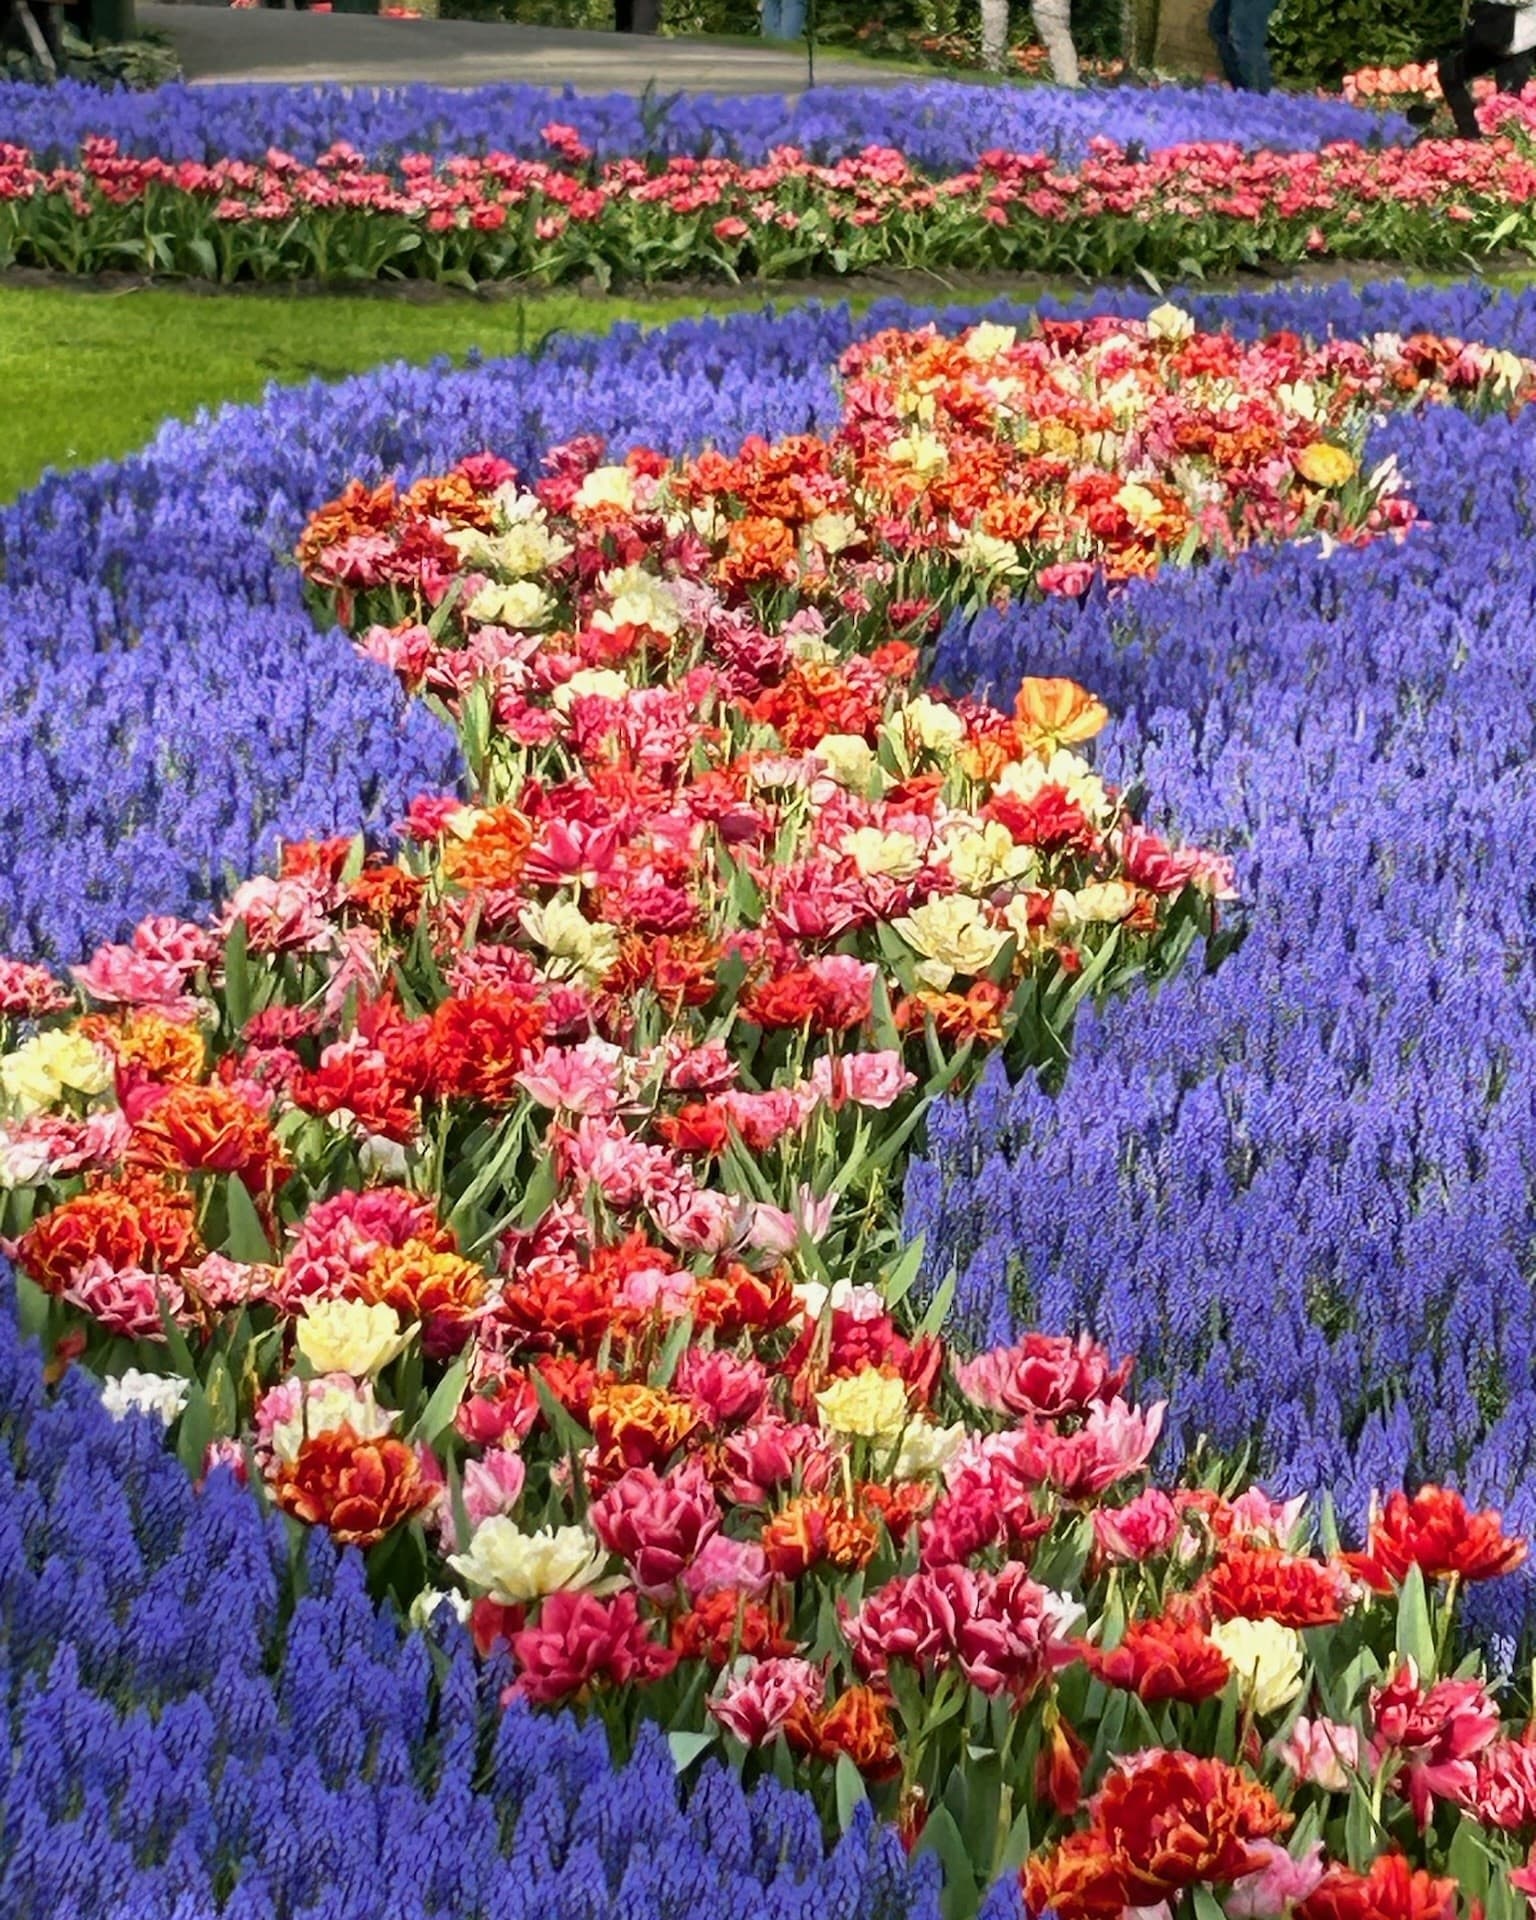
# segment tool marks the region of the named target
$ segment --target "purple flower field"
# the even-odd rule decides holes
[[[53,88],[9,85],[0,96],[0,144],[13,143],[59,162],[71,160],[89,137],[111,138],[131,154],[210,163],[225,157],[260,162],[273,146],[308,164],[338,141],[381,164],[406,153],[547,155],[539,130],[551,122],[573,127],[600,159],[715,154],[755,163],[783,144],[798,146],[816,160],[834,160],[872,145],[900,149],[916,167],[939,174],[966,170],[989,148],[1081,159],[1095,136],[1152,149],[1199,141],[1232,141],[1248,149],[1309,150],[1332,141],[1400,143],[1407,128],[1398,116],[1378,116],[1338,101],[1285,96],[1239,99],[1223,88],[1122,90],[1073,92],[1047,88],[981,88],[943,81],[888,88],[823,88],[797,97],[677,95],[655,102],[624,94],[593,96],[506,84],[465,91],[418,86],[395,89],[170,85],[148,93],[110,94],[72,81]]]

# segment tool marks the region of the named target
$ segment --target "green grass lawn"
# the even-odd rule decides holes
[[[366,296],[205,295],[162,289],[105,292],[0,287],[0,500],[12,499],[50,467],[63,468],[121,456],[147,443],[163,419],[258,397],[269,383],[338,378],[396,358],[423,363],[443,354],[459,359],[477,347],[489,356],[525,351],[553,330],[600,330],[625,317],[659,322],[729,304],[719,300],[604,301],[554,295],[509,304],[458,299],[422,305]]]

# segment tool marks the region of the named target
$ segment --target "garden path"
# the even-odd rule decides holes
[[[458,20],[402,20],[360,15],[143,2],[136,10],[139,23],[171,39],[188,80],[198,82],[336,83],[354,85],[427,83],[451,87],[510,81],[597,92],[620,91],[796,92],[807,82],[805,56],[787,49]],[[820,83],[875,85],[911,78],[898,70],[817,55],[816,80]]]

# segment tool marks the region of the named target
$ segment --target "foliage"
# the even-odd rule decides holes
[[[1296,86],[1337,88],[1345,75],[1364,66],[1398,67],[1448,49],[1458,35],[1463,9],[1460,0],[1410,0],[1410,4],[1384,7],[1376,0],[1282,0],[1270,24],[1270,43],[1277,77]]]
[[[65,77],[70,81],[100,89],[122,88],[134,91],[151,91],[180,78],[180,68],[173,46],[163,35],[148,32],[128,43],[95,45],[79,36],[66,22],[61,35]],[[33,85],[48,81],[34,55],[12,47],[0,62],[0,81]]]

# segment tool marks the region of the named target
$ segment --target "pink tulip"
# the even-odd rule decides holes
[[[466,1462],[463,1478],[463,1499],[465,1515],[472,1533],[486,1518],[511,1512],[520,1498],[525,1484],[526,1467],[521,1455],[513,1448],[498,1445],[480,1458]]]
[[[1097,1546],[1106,1559],[1128,1564],[1137,1564],[1166,1552],[1172,1544],[1179,1530],[1179,1513],[1172,1500],[1158,1488],[1148,1488],[1122,1507],[1095,1507],[1091,1517]]]
[[[1128,1382],[1134,1363],[1128,1359],[1113,1364],[1107,1352],[1084,1333],[1076,1338],[1030,1333],[1014,1346],[992,1350],[954,1368],[958,1388],[972,1403],[992,1411],[1051,1420],[1084,1414],[1092,1404],[1113,1399]]]
[[[1315,1891],[1325,1872],[1322,1843],[1316,1840],[1298,1860],[1272,1840],[1263,1839],[1250,1842],[1251,1851],[1266,1857],[1266,1865],[1234,1882],[1224,1904],[1229,1920],[1279,1920]]]
[[[650,1599],[665,1600],[675,1593],[680,1576],[720,1526],[722,1513],[699,1463],[692,1461],[664,1478],[649,1468],[632,1468],[590,1508],[589,1521],[603,1544],[626,1560],[637,1588]]]
[[[722,1692],[706,1702],[709,1711],[745,1745],[752,1747],[768,1744],[798,1706],[820,1709],[824,1698],[824,1682],[819,1670],[800,1658],[777,1658],[757,1661],[745,1675],[728,1681]]]
[[[1301,1782],[1318,1786],[1328,1792],[1348,1792],[1352,1774],[1359,1773],[1361,1766],[1361,1739],[1355,1728],[1323,1718],[1311,1720],[1303,1716],[1298,1718],[1287,1735],[1272,1746],[1274,1754]]]
[[[554,1705],[596,1683],[618,1686],[642,1685],[666,1675],[677,1663],[677,1654],[655,1640],[647,1623],[640,1618],[636,1596],[628,1591],[603,1601],[586,1592],[559,1591],[543,1602],[537,1624],[512,1634],[510,1643],[519,1678],[502,1696],[505,1703],[518,1696],[538,1705]]]

